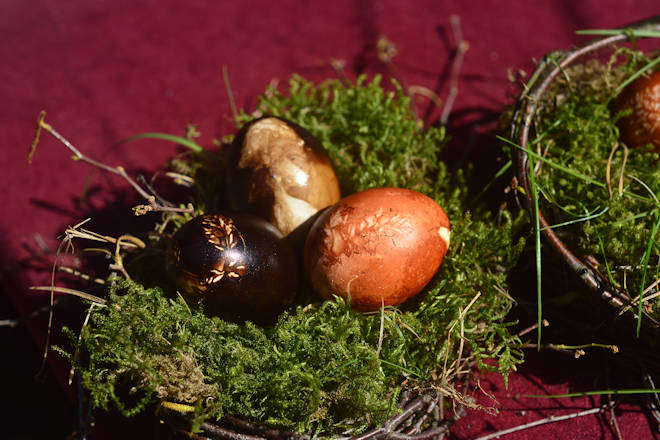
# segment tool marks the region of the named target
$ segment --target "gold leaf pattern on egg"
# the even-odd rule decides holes
[[[232,220],[219,216],[205,217],[202,221],[202,229],[205,239],[221,252],[221,258],[205,277],[200,278],[199,286],[207,286],[218,283],[225,277],[234,278],[240,278],[245,272],[246,266],[242,264],[237,264],[241,261],[234,256],[234,252],[225,252],[226,250],[233,249],[239,246],[243,252],[245,249],[245,243],[242,234],[235,226]]]

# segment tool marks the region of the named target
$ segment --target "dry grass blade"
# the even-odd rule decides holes
[[[68,384],[70,385],[72,384],[75,372],[75,367],[78,359],[80,355],[80,349],[82,342],[82,331],[79,332],[78,340],[71,364],[71,368],[69,373]],[[83,330],[87,326],[92,312],[95,306],[99,306],[97,303],[92,303],[89,308],[87,312],[84,320],[82,326]]]
[[[442,99],[432,90],[426,87],[418,85],[412,85],[408,87],[408,93],[412,95],[418,95],[423,96],[430,100],[436,107],[441,108],[442,104]]]
[[[614,154],[618,148],[620,143],[616,142],[613,146],[610,152],[606,166],[605,180],[606,180],[607,189],[610,199],[612,198],[613,194],[610,181],[611,175],[611,167]]]
[[[380,317],[380,322],[379,337],[377,347],[376,355],[379,356],[381,351],[383,341],[384,337],[384,321],[385,317],[384,304],[384,298],[381,298]]]
[[[450,369],[447,366],[449,355],[451,343],[451,339],[453,330],[458,323],[460,323],[462,328],[463,324],[464,318],[467,313],[481,295],[481,292],[477,292],[470,302],[465,308],[460,310],[458,318],[455,320],[449,328],[447,334],[447,351],[445,354],[445,358],[443,368],[443,373],[441,378],[441,382],[444,382],[448,380],[449,373]],[[457,367],[460,360],[460,356],[455,363]],[[461,348],[463,343],[462,335],[460,335],[461,341]],[[462,352],[462,347],[459,355],[459,357]]]
[[[68,288],[54,286],[32,286],[28,289],[32,290],[54,292],[67,294],[77,296],[87,300],[91,301],[97,305],[102,307],[106,306],[106,300],[91,294],[77,290]]]

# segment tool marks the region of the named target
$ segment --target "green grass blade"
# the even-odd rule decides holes
[[[577,223],[584,222],[594,219],[604,214],[609,211],[609,207],[605,207],[604,209],[599,212],[575,219],[551,225],[546,228],[542,228],[542,230],[559,228],[565,226]]]
[[[603,183],[569,168],[552,161],[527,148],[525,148],[501,136],[497,136],[498,139],[510,145],[527,153],[530,158],[541,160],[549,166],[588,183],[595,185],[602,188],[606,188],[606,184]],[[531,166],[531,160],[530,163],[530,170]]]
[[[644,66],[624,81],[615,89],[613,96],[617,96],[625,87],[647,71],[651,69],[657,65],[660,61],[660,57],[649,62]]]
[[[479,200],[488,190],[493,184],[495,182],[510,169],[513,161],[509,160],[500,168],[494,176],[481,190],[473,199],[471,203]]]
[[[605,246],[600,232],[596,227],[595,232],[599,242],[599,246],[601,253],[601,255],[604,260],[605,265],[607,274],[609,281],[612,285],[616,286],[617,284],[614,279],[607,256],[606,255]]]
[[[546,158],[539,154],[527,148],[525,148],[501,136],[497,136],[498,139],[516,148],[526,152],[529,156],[542,161],[549,166],[562,172],[568,175],[582,180],[587,183],[592,184],[601,188],[607,188],[606,184],[592,178]],[[653,202],[653,199],[641,195],[624,191],[623,194],[634,199],[649,202]]]
[[[656,210],[655,220],[645,254],[643,258],[642,267],[643,268],[642,275],[642,279],[640,285],[640,290],[638,304],[638,316],[636,332],[637,337],[639,337],[641,328],[642,318],[643,295],[644,291],[648,265],[651,253],[655,243],[655,238],[659,228],[660,228],[660,215],[658,215]]]
[[[420,374],[412,370],[382,359],[379,359],[379,363],[380,362],[391,367],[396,368],[404,372],[416,377],[420,379],[424,379]]]
[[[537,289],[537,350],[540,350],[541,346],[542,312],[542,290],[541,283],[542,279],[541,270],[541,250],[540,227],[538,191],[534,174],[534,163],[532,158],[530,156],[529,165],[529,174],[533,205],[534,238],[535,250],[536,277]]]
[[[655,209],[648,210],[623,219],[618,221],[613,222],[610,224],[615,225],[621,225],[628,222],[638,220],[638,219],[647,217],[647,216],[657,212],[657,208],[653,208]]]
[[[197,153],[201,153],[204,151],[203,147],[192,141],[183,137],[168,134],[164,133],[157,133],[153,132],[151,133],[143,133],[132,136],[121,141],[118,143],[121,144],[126,143],[141,139],[156,139],[165,140],[177,144],[182,145]]]
[[[590,396],[611,395],[621,395],[644,394],[660,394],[660,389],[621,389],[617,390],[599,390],[582,392],[548,395],[523,395],[523,397],[543,399],[566,398]]]
[[[575,32],[578,35],[598,35],[605,36],[622,35],[620,34],[628,35],[634,38],[656,38],[660,37],[660,31],[648,30],[641,29],[637,30],[627,29],[588,29],[586,30],[579,30]]]

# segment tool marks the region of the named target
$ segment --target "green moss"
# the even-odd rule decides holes
[[[318,86],[294,76],[286,94],[271,90],[260,100],[259,111],[289,118],[319,137],[337,168],[344,194],[376,186],[396,186],[417,189],[438,201],[448,212],[452,228],[451,247],[437,275],[422,292],[417,303],[372,314],[355,313],[341,301],[296,305],[283,314],[273,328],[231,324],[190,309],[180,299],[169,298],[160,287],[148,288],[116,277],[111,280],[107,307],[96,309],[82,335],[82,347],[89,355],[89,362],[79,366],[85,387],[91,391],[96,405],[104,408],[117,407],[129,416],[161,400],[188,403],[196,408],[196,420],[215,419],[226,413],[289,430],[328,434],[351,428],[356,433],[383,422],[394,413],[402,384],[412,388],[433,386],[451,390],[459,354],[480,366],[506,374],[523,360],[519,340],[510,334],[506,316],[513,303],[507,293],[506,274],[514,266],[523,244],[512,239],[518,220],[504,212],[496,220],[483,206],[467,211],[468,186],[462,172],[450,175],[440,155],[447,138],[442,127],[420,132],[408,99],[395,83],[392,91],[385,91],[377,78],[370,82],[361,77],[354,85],[331,80]],[[188,166],[180,162],[178,170],[193,175],[202,186],[197,194],[199,211],[216,202],[208,196],[222,190],[221,179],[205,179],[208,159],[194,154]],[[185,220],[167,215],[172,226]],[[252,117],[242,113],[237,122],[241,124]]]

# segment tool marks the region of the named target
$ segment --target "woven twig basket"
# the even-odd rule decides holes
[[[371,439],[388,440],[428,440],[443,438],[455,421],[464,415],[464,407],[458,406],[449,417],[442,417],[442,401],[441,394],[435,390],[425,390],[421,392],[403,392],[399,404],[400,411],[379,427],[358,435],[347,434],[336,438],[347,440],[367,440]],[[220,421],[212,423],[208,422],[202,424],[196,434],[190,433],[190,420],[180,413],[166,409],[160,413],[183,438],[190,438],[198,440],[308,440],[312,438],[308,435],[279,430],[248,422],[239,418],[231,416],[225,416]]]
[[[570,50],[553,52],[542,59],[530,77],[528,86],[518,99],[513,115],[510,135],[510,139],[519,146],[514,152],[514,164],[516,168],[518,183],[523,189],[520,193],[529,216],[534,219],[534,202],[532,196],[532,184],[530,178],[530,163],[527,151],[534,132],[533,120],[540,109],[540,102],[553,83],[566,68],[577,63],[587,56],[617,44],[626,42],[629,38],[627,31],[631,30],[642,31],[660,31],[660,15],[622,27],[622,33],[594,39]],[[600,299],[610,305],[618,320],[635,321],[639,319],[637,306],[632,306],[633,300],[629,292],[612,285],[604,274],[600,272],[585,258],[579,258],[571,245],[564,242],[551,227],[540,208],[538,214],[541,233],[547,244],[556,251],[574,273],[580,278],[584,285]],[[642,336],[649,341],[658,341],[660,336],[660,322],[643,310]]]

